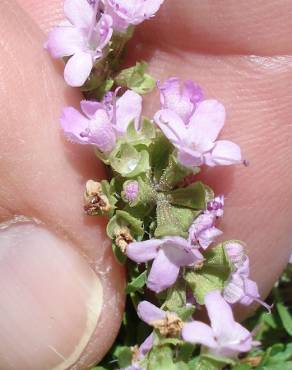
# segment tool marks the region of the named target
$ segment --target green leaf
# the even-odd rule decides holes
[[[281,363],[277,364],[267,365],[260,367],[256,368],[259,370],[292,370],[292,361],[287,361],[289,362]]]
[[[201,358],[211,360],[224,365],[231,365],[231,366],[235,365],[236,362],[231,358],[219,356],[217,356],[210,354],[207,353],[202,355]]]
[[[100,160],[107,165],[110,163],[108,155],[99,151],[97,148],[94,148],[94,153],[99,160]]]
[[[277,327],[277,323],[274,316],[272,314],[265,312],[264,312],[261,317],[261,321],[262,321],[268,325],[270,327],[274,329],[278,328]]]
[[[155,86],[156,80],[145,72],[147,68],[147,63],[143,62],[137,62],[135,66],[128,68],[123,70],[116,76],[115,81],[117,85],[128,88],[133,90],[139,94],[145,94],[151,92]]]
[[[87,93],[85,92],[90,92],[98,90],[106,87],[109,83],[106,81],[104,81],[104,75],[103,75],[96,73],[96,70],[95,70],[91,72],[88,78],[82,87],[80,88],[82,92]],[[100,67],[101,69],[101,71],[103,66],[101,62]]]
[[[148,172],[150,168],[149,161],[149,155],[147,151],[142,149],[140,152],[134,147],[127,143],[123,143],[118,146],[118,150],[114,150],[111,154],[110,159],[110,163],[114,171],[122,175],[123,177],[132,178],[142,173]]]
[[[292,316],[289,312],[287,308],[283,303],[279,302],[276,305],[276,307],[283,325],[287,333],[291,336],[292,336]]]
[[[284,366],[283,368],[283,364],[281,368],[281,364],[275,367],[275,365],[272,369],[271,367],[270,370],[284,370],[282,369],[288,370],[292,370],[292,361],[288,361],[290,362],[287,362],[284,364],[285,368]]]
[[[149,355],[149,358],[147,370],[177,370],[175,365],[173,362],[173,354],[171,348],[167,346],[161,346],[163,347],[158,346],[153,348]]]
[[[177,359],[180,361],[187,362],[191,360],[192,355],[194,351],[194,345],[191,344],[187,342],[184,342],[179,349]]]
[[[161,336],[160,340],[159,341],[159,346],[164,345],[170,345],[175,346],[182,345],[184,343],[181,339],[175,338],[173,338],[169,337],[171,338],[163,337]]]
[[[168,191],[172,189],[183,179],[188,175],[192,173],[197,173],[201,170],[198,167],[197,169],[192,171],[192,170],[186,168],[179,163],[178,162],[174,154],[170,154],[169,161],[167,166],[163,172],[159,181],[159,189],[164,191]]]
[[[195,211],[188,208],[179,207],[175,206],[171,206],[171,211],[173,215],[178,222],[180,226],[181,230],[183,230],[183,232],[187,234],[188,231],[190,226],[193,221],[201,212],[202,211]]]
[[[110,91],[114,84],[114,80],[112,79],[108,79],[98,84],[98,81],[92,81],[83,86],[84,87],[80,90],[86,92],[90,91],[94,98],[98,100],[102,100],[102,99],[107,92]]]
[[[231,270],[229,262],[225,252],[224,245],[220,244],[215,247],[209,250],[204,254],[205,260],[204,264],[202,268],[198,270],[188,270],[185,274],[185,279],[189,285],[192,290],[195,297],[199,304],[204,304],[204,298],[207,293],[214,290],[223,290],[225,283],[228,279],[231,272]]]
[[[111,209],[109,213],[109,216],[112,216],[117,200],[115,196],[116,191],[115,190],[115,179],[113,178],[110,182],[110,183],[106,180],[102,180],[101,183],[102,190],[103,192],[107,197],[111,206]]]
[[[263,357],[260,365],[264,365],[268,364],[271,359],[274,355],[282,352],[284,348],[284,345],[280,343],[278,343],[268,348]]]
[[[123,253],[122,252],[120,248],[113,242],[112,245],[112,249],[115,257],[118,263],[119,262],[121,264],[125,264],[126,260],[127,260],[127,256]]]
[[[128,213],[124,211],[120,210],[119,210],[117,211],[116,212],[116,216],[118,220],[122,220],[119,222],[124,223],[125,223],[126,226],[128,226],[135,236],[142,237],[144,233],[144,230],[142,225],[142,221],[138,219],[133,217]]]
[[[204,354],[194,361],[195,366],[193,368],[192,361],[188,364],[191,364],[190,368],[196,370],[219,370],[223,369],[227,365],[231,365],[229,366],[235,365],[235,361],[229,358],[221,357],[214,356],[209,354]]]
[[[142,123],[140,131],[139,131],[141,136],[142,136],[146,139],[151,139],[151,143],[156,136],[156,129],[154,124],[146,117],[142,117]]]
[[[175,236],[179,235],[180,236],[185,236],[185,232],[182,228],[178,221],[178,220],[172,211],[172,207],[165,196],[161,192],[158,196],[156,212],[157,220],[157,227],[155,231],[155,237],[161,237],[174,235]]]
[[[171,191],[167,193],[169,195],[171,204],[190,208],[198,210],[202,210],[206,208],[206,194],[205,187],[202,182],[197,182],[190,185],[185,188],[181,188]]]
[[[252,366],[247,364],[240,364],[238,365],[234,365],[236,366],[231,369],[233,370],[248,370],[252,369]]]
[[[189,362],[189,368],[192,370],[223,370],[221,369],[225,366],[222,363],[210,358],[206,358],[202,356],[199,357]]]
[[[213,200],[215,196],[213,189],[208,186],[209,185],[204,184],[205,189],[205,193],[206,203],[207,205],[207,202]]]
[[[120,347],[117,347],[114,353],[114,356],[117,357],[118,363],[120,368],[124,368],[130,366],[132,361],[132,352],[130,348],[128,347],[122,346],[118,346]]]
[[[167,296],[164,304],[163,307],[165,307],[167,311],[175,312],[186,305],[186,284],[184,280],[180,279],[178,279],[174,286],[173,286],[167,290]]]
[[[136,292],[137,291],[143,288],[146,283],[147,279],[147,271],[144,271],[137,277],[132,280],[127,286],[125,291],[127,294]]]
[[[176,362],[175,365],[177,370],[189,370],[189,366],[184,362],[180,361],[181,362]]]
[[[180,318],[184,321],[186,321],[194,314],[196,307],[193,305],[187,305],[187,306],[179,308],[178,308],[176,312]]]
[[[148,202],[144,204],[139,202],[138,204],[132,207],[129,204],[125,206],[123,210],[127,212],[137,219],[143,219],[145,222],[146,223],[150,221],[148,215],[152,212],[155,207],[155,203],[153,201],[153,204]],[[150,234],[148,235],[152,235],[151,231],[149,231]]]
[[[281,362],[286,364],[286,362],[292,360],[292,343],[291,343],[286,346],[282,343],[278,343],[268,348],[263,357],[260,365],[263,366],[270,366],[275,365]]]
[[[157,193],[157,202],[156,213],[157,227],[154,233],[155,237],[171,236],[169,235],[187,237],[189,228],[191,224],[195,217],[197,217],[200,212],[187,208],[175,206],[172,206],[169,202],[168,198],[162,193]]]
[[[124,227],[127,227],[134,238],[135,239],[141,240],[143,236],[144,232],[142,221],[134,217],[126,212],[121,210],[117,210],[115,215],[111,218],[107,225],[106,231],[108,236],[113,240],[112,246],[113,252],[116,258],[119,263],[124,264],[127,258],[125,254],[121,250],[115,243],[115,240],[120,229]]]
[[[179,279],[174,286],[168,289],[167,294],[165,301],[162,308],[166,308],[166,310],[177,313],[180,318],[184,321],[185,321],[193,314],[195,310],[195,306],[190,305],[186,305],[186,283],[183,279]]]
[[[131,122],[128,127],[126,133],[120,140],[121,142],[125,142],[130,144],[134,146],[141,145],[149,146],[153,141],[156,135],[156,129],[154,125],[148,118],[144,117],[143,116],[142,123],[140,131],[136,129],[134,120]]]
[[[174,152],[174,148],[167,138],[160,132],[158,131],[155,139],[149,149],[150,157],[151,169],[152,167],[154,178],[158,184],[163,173],[169,162],[169,156]]]
[[[89,370],[108,370],[106,368],[99,366],[97,367],[92,368]]]
[[[115,237],[116,231],[122,227],[128,227],[133,234],[133,235],[136,239],[138,237],[142,238],[144,231],[142,224],[142,221],[132,216],[128,213],[124,211],[120,210],[117,210],[115,216],[112,217],[109,222],[107,226],[107,232],[108,236],[112,239]]]

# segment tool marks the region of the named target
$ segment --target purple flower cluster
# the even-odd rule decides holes
[[[196,247],[192,246],[187,240],[177,236],[171,237],[172,236],[159,239],[155,239],[139,242],[134,242],[128,245],[126,253],[130,259],[138,263],[146,262],[154,260],[147,281],[147,287],[157,293],[158,293],[173,285],[177,279],[181,267],[186,266],[193,266],[197,263],[203,260],[203,257]]]
[[[107,153],[111,152],[115,146],[117,138],[123,135],[126,131],[130,122],[134,122],[136,129],[138,129],[142,107],[142,97],[133,91],[127,90],[121,97],[116,98],[115,94],[110,93],[106,95],[102,102],[90,101],[83,100],[80,105],[83,115],[73,107],[68,107],[64,108],[61,118],[61,125],[67,137],[74,142],[81,144],[89,144],[93,145],[102,152]]]
[[[222,165],[229,165],[243,162],[239,146],[229,141],[224,140],[214,141],[224,125],[225,112],[224,106],[215,100],[203,100],[201,89],[191,81],[185,82],[184,91],[180,92],[179,80],[171,77],[164,85],[160,85],[162,109],[154,115],[154,121],[176,148],[178,152],[178,160],[186,167],[199,166],[205,164],[209,166]],[[69,107],[65,108],[61,119],[61,123],[66,135],[73,141],[78,143],[95,145],[101,152],[110,152],[115,145],[117,137],[124,134],[131,120],[135,120],[135,126],[138,130],[142,100],[140,96],[132,91],[128,91],[115,102],[115,94],[111,94],[112,98],[106,98],[101,102],[81,101],[81,108],[86,117],[79,113],[75,108]],[[217,217],[220,213],[221,199],[216,199],[211,207],[219,207],[217,212],[213,212]],[[219,233],[214,228],[212,232]]]
[[[196,321],[192,321],[185,324],[182,330],[182,336],[184,340],[193,343],[198,343],[208,348],[210,353],[218,356],[231,357],[236,357],[241,352],[248,352],[256,343],[252,341],[252,336],[250,332],[234,320],[232,310],[230,306],[222,297],[220,291],[213,291],[205,295],[205,304],[211,324],[210,326],[202,322]]]
[[[204,100],[201,89],[196,85],[190,81],[185,82],[183,90],[180,89],[180,81],[176,78],[172,78],[166,81],[164,85],[160,85],[162,109],[155,114],[154,120],[166,136],[178,150],[178,159],[186,167],[200,166],[204,164],[208,166],[227,165],[243,163],[239,146],[231,141],[223,140],[215,140],[224,126],[225,116],[225,109],[223,105],[214,99],[210,99]]]
[[[221,235],[222,231],[215,227],[215,223],[216,219],[223,216],[224,198],[223,194],[208,202],[206,211],[205,211],[195,219],[191,226],[189,230],[189,241],[194,244],[196,244],[206,250],[213,242],[216,237]]]
[[[182,87],[178,78],[173,77],[157,85],[160,92],[160,108],[153,116],[153,120],[141,119],[142,99],[136,92],[114,87],[118,79],[108,73],[104,78],[116,90],[107,93],[101,101],[82,100],[80,104],[81,112],[73,107],[64,107],[61,117],[61,126],[68,139],[79,144],[88,144],[94,146],[100,159],[113,168],[114,179],[110,182],[102,181],[90,200],[95,206],[101,196],[107,201],[110,219],[107,231],[124,262],[125,256],[139,264],[144,264],[147,271],[146,288],[158,294],[169,288],[171,293],[180,285],[175,282],[189,284],[188,288],[182,287],[183,304],[179,306],[169,306],[167,302],[161,307],[172,307],[173,312],[159,308],[147,301],[139,302],[137,309],[138,316],[155,330],[139,348],[135,346],[132,365],[123,370],[146,370],[139,365],[145,364],[146,356],[156,342],[158,331],[162,337],[178,338],[190,343],[203,345],[203,351],[216,356],[235,357],[241,352],[248,352],[255,343],[250,332],[234,320],[231,306],[236,303],[248,305],[255,301],[270,309],[268,305],[261,301],[257,285],[249,276],[249,260],[240,242],[231,241],[214,248],[221,251],[226,263],[223,267],[227,272],[224,278],[218,275],[219,284],[210,280],[204,286],[204,264],[209,262],[209,252],[216,238],[223,234],[216,226],[216,220],[224,215],[224,196],[220,195],[210,200],[211,191],[202,184],[203,204],[208,197],[206,206],[187,208],[184,203],[175,203],[173,194],[181,196],[183,187],[179,190],[181,179],[167,192],[158,186],[161,171],[165,175],[173,162],[185,176],[197,173],[197,166],[208,166],[244,164],[239,146],[231,141],[217,139],[225,123],[225,107],[215,99],[205,99],[201,88],[192,81],[185,81]],[[106,65],[113,51],[119,49],[116,44],[120,40],[127,41],[132,27],[151,17],[158,11],[164,0],[65,0],[64,9],[66,20],[50,32],[46,47],[54,58],[66,58],[64,77],[70,86],[83,86],[91,75],[92,68],[98,77],[97,67]],[[171,210],[180,211],[181,229],[173,227],[174,222],[157,232],[160,219],[154,220],[155,210],[160,194]],[[188,290],[191,286],[193,294],[191,298],[193,304],[205,304],[211,325],[194,320],[191,314],[194,308],[188,299]],[[160,146],[161,131],[170,142],[170,153],[157,172],[155,168],[149,169],[155,158],[165,156],[155,145]],[[146,189],[150,189],[152,203],[149,211],[143,212],[149,203],[140,207],[147,193]],[[151,77],[138,69],[133,80],[146,80]],[[137,171],[125,172],[122,168],[131,166],[134,160]],[[128,86],[138,91],[137,86],[120,83],[123,87]],[[188,316],[181,316],[180,310],[186,308]],[[201,293],[196,293],[197,286],[202,281]],[[143,240],[144,235],[149,235],[149,240]],[[99,91],[94,84],[92,92]],[[176,207],[183,204],[186,209]],[[188,281],[189,273],[193,280]],[[108,91],[108,84],[103,90]]]
[[[237,302],[247,306],[256,300],[270,310],[269,306],[260,299],[257,284],[249,278],[249,260],[244,251],[242,244],[238,242],[228,242],[223,245],[232,267],[232,273],[223,291],[211,291],[205,295],[205,304],[209,317],[211,325],[191,319],[186,322],[182,322],[176,313],[163,310],[146,301],[141,302],[138,307],[138,314],[141,319],[159,331],[163,330],[164,335],[171,334],[179,337],[185,341],[196,344],[200,344],[207,348],[209,353],[218,356],[235,357],[241,352],[248,352],[257,342],[252,341],[252,334],[242,326],[234,320],[231,305]],[[147,288],[158,293],[172,286],[177,279],[181,267],[190,267],[203,262],[204,258],[199,249],[206,250],[213,242],[215,238],[223,233],[215,227],[215,219],[223,216],[224,196],[218,196],[207,203],[207,209],[195,219],[190,228],[188,240],[178,237],[166,237],[162,239],[153,239],[142,242],[132,242],[127,249],[127,256],[138,263],[154,260],[147,281]]]
[[[164,0],[97,0],[93,1],[81,0],[65,0],[64,5],[64,12],[67,19],[50,32],[46,47],[54,58],[69,58],[64,71],[64,77],[67,83],[71,86],[82,86],[89,76],[92,69],[96,62],[104,57],[114,32],[124,32],[131,25],[136,25],[153,16],[158,10]]]
[[[220,291],[213,291],[205,295],[205,304],[211,325],[210,326],[202,322],[191,320],[187,322],[182,322],[176,314],[160,309],[149,302],[143,300],[138,306],[138,315],[142,320],[156,329],[160,329],[172,331],[177,329],[177,335],[185,341],[196,344],[201,344],[209,349],[209,353],[219,356],[230,357],[235,357],[241,352],[247,352],[257,343],[252,341],[252,336],[250,332],[234,320],[232,310],[230,306],[222,297]]]
[[[204,258],[198,248],[205,249],[211,245],[216,237],[223,233],[214,226],[215,219],[223,214],[224,197],[220,196],[209,202],[208,209],[196,218],[190,227],[189,232],[188,240],[178,236],[170,236],[159,239],[152,239],[140,242],[133,242],[128,245],[126,252],[127,256],[132,260],[138,263],[143,263],[154,260],[147,280],[147,287],[154,292],[158,293],[173,285],[177,280],[181,267],[187,266],[189,267],[199,265],[203,262]]]

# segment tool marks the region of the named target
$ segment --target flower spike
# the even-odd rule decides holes
[[[248,352],[259,342],[253,340],[254,331],[250,332],[235,320],[232,310],[235,303],[247,305],[257,301],[270,311],[271,307],[261,300],[256,282],[250,279],[248,257],[243,243],[239,241],[218,242],[224,232],[216,224],[224,214],[224,194],[215,195],[211,188],[198,179],[197,174],[206,167],[249,164],[242,156],[240,147],[231,141],[219,137],[225,123],[226,114],[224,105],[215,99],[206,97],[201,87],[191,80],[182,82],[177,76],[158,82],[146,72],[147,64],[142,61],[122,70],[122,58],[126,45],[133,33],[134,27],[156,15],[164,0],[64,0],[64,10],[66,20],[49,33],[46,48],[54,58],[63,58],[65,62],[64,77],[68,85],[79,87],[84,96],[80,103],[80,111],[73,107],[64,107],[60,118],[62,130],[69,141],[94,147],[94,154],[106,164],[109,180],[87,180],[84,195],[84,210],[86,215],[108,217],[107,234],[111,240],[112,250],[118,263],[126,266],[127,284],[125,290],[129,297],[121,335],[112,356],[110,366],[114,363],[122,370],[133,370],[189,368],[190,362],[204,368],[236,364],[240,366],[239,354]],[[160,109],[148,118],[142,116],[142,95],[150,92],[156,85],[160,96]],[[199,321],[196,313],[206,307],[210,324]],[[147,332],[144,326],[136,325],[138,318],[151,327],[152,332]],[[137,345],[131,341],[136,337],[141,339]],[[124,336],[128,343],[120,343]],[[197,358],[190,359],[197,352]]]

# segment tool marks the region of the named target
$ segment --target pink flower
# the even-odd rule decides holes
[[[126,30],[129,25],[137,25],[141,23],[145,20],[150,18],[154,16],[157,11],[158,11],[164,0],[104,0],[105,4],[105,12],[113,17],[113,25],[114,29],[120,32]]]
[[[142,106],[142,100],[140,95],[128,89],[120,98],[116,99],[115,96],[106,97],[102,103],[90,101],[81,101],[81,106],[82,114],[73,107],[68,107],[64,108],[61,117],[61,124],[66,136],[74,142],[82,144],[90,144],[95,146],[102,152],[108,153],[112,151],[116,143],[117,138],[125,132],[130,122],[134,121],[136,129],[138,129]]]
[[[212,200],[207,203],[207,211],[211,212],[211,213],[215,214],[216,217],[222,217],[224,213],[224,195],[219,195]]]
[[[213,243],[214,239],[222,234],[222,231],[214,226],[216,217],[213,213],[207,211],[198,216],[193,222],[189,229],[189,241],[195,244],[197,244],[204,249],[207,249],[211,243]]]
[[[251,333],[237,322],[235,322],[231,308],[222,297],[219,291],[213,291],[205,295],[205,304],[211,324],[211,326],[199,321],[193,321],[185,324],[182,330],[182,336],[184,340],[195,344],[197,343],[209,348],[210,353],[218,356],[231,357],[236,357],[241,352],[249,352],[253,345]]]
[[[217,101],[212,99],[200,101],[195,107],[195,110],[191,113],[190,105],[186,104],[185,93],[183,100],[184,104],[178,103],[171,104],[167,103],[170,108],[160,110],[155,114],[154,119],[155,122],[178,151],[178,159],[184,166],[188,167],[199,166],[205,164],[209,166],[224,165],[229,165],[243,162],[241,156],[241,152],[239,146],[231,141],[223,140],[215,140],[224,126],[225,116],[225,109],[223,105]],[[177,94],[175,94],[175,101],[177,101]]]
[[[64,10],[67,20],[56,27],[50,32],[47,42],[45,46],[54,58],[70,57],[66,65],[64,72],[64,77],[67,83],[72,86],[82,86],[88,77],[96,61],[103,56],[103,50],[110,40],[112,35],[112,18],[106,14],[99,15],[98,12],[99,1],[96,1],[94,8],[89,4],[87,0],[65,0],[64,6]]]
[[[203,100],[203,93],[200,87],[192,81],[185,81],[183,88],[181,92],[180,82],[178,78],[172,77],[165,81],[166,82],[162,85],[159,83],[157,84],[160,91],[161,109],[169,109],[178,114],[185,124],[188,124],[190,118],[194,112],[198,103]]]
[[[181,267],[194,265],[198,262],[203,260],[201,253],[186,240],[177,236],[173,236],[160,239],[155,239],[139,242],[133,242],[128,245],[126,253],[129,258],[138,263],[143,263],[154,259],[147,281],[147,287],[157,293],[162,291],[174,284],[177,279]]]
[[[228,303],[233,304],[238,302],[244,305],[249,305],[255,301],[262,305],[269,311],[272,310],[270,306],[260,299],[260,295],[258,289],[257,283],[249,278],[250,273],[249,268],[249,258],[245,254],[243,248],[241,244],[236,242],[231,242],[226,244],[225,245],[225,250],[233,266],[233,270],[223,291],[223,297]]]

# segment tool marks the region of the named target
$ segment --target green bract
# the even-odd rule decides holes
[[[187,306],[186,289],[186,283],[183,279],[179,279],[175,285],[168,290],[166,298],[164,303],[162,307],[168,311],[177,313],[180,318],[185,321],[191,317],[195,311],[195,306],[188,304]]]
[[[152,350],[149,356],[148,365],[147,370],[177,370],[176,366],[173,362],[173,353],[170,347],[166,346],[162,346],[164,347],[157,347]]]
[[[144,232],[142,220],[140,220],[132,216],[128,213],[124,211],[118,210],[117,210],[115,214],[110,220],[107,226],[107,233],[110,238],[114,238],[118,230],[123,227],[128,227],[129,229],[132,233],[135,238],[142,238],[144,234]]]
[[[133,279],[127,286],[126,291],[126,293],[133,293],[140,290],[145,286],[147,278],[147,271],[145,270],[138,276],[134,278]]]
[[[155,80],[153,77],[146,73],[147,63],[143,62],[137,62],[135,66],[128,68],[123,70],[116,76],[115,81],[117,85],[131,89],[140,94],[145,94],[151,92],[155,86]]]
[[[115,196],[115,179],[113,179],[109,182],[106,180],[102,180],[101,182],[102,190],[105,195],[108,199],[109,203],[111,207],[108,213],[107,214],[108,216],[112,216],[116,207],[117,200]]]
[[[197,182],[184,188],[181,188],[167,192],[170,203],[174,205],[185,207],[197,210],[202,210],[206,208],[206,192],[205,187],[202,182]]]
[[[121,143],[126,142],[134,146],[141,145],[149,146],[153,141],[156,135],[156,130],[154,126],[150,121],[150,120],[143,116],[142,121],[141,128],[137,131],[134,125],[134,122],[131,122],[128,127],[126,133],[120,140]]]
[[[176,186],[187,176],[191,174],[196,174],[200,171],[199,168],[195,168],[191,170],[186,168],[179,164],[174,154],[173,153],[169,155],[169,157],[168,162],[165,168],[161,174],[159,181],[159,186],[161,190],[163,190],[167,191],[174,188]]]
[[[204,304],[204,298],[207,293],[211,291],[218,290],[223,290],[225,284],[228,279],[231,272],[231,267],[227,256],[223,244],[219,244],[219,245],[205,252],[204,255],[205,260],[203,263],[203,267],[196,269],[187,269],[184,276],[185,279],[192,291],[196,299],[199,304]]]
[[[131,365],[132,359],[132,353],[130,348],[125,346],[120,346],[122,347],[117,347],[117,348],[114,353],[114,354],[117,358],[119,367],[124,368]]]
[[[111,155],[110,159],[110,163],[113,170],[121,175],[121,176],[129,178],[133,178],[137,176],[150,170],[149,159],[149,155],[147,151],[143,149],[139,151],[133,146],[127,143],[122,143],[120,146],[118,151]]]

